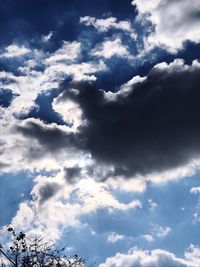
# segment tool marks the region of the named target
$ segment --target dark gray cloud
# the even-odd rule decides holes
[[[72,184],[76,182],[76,181],[80,179],[81,169],[79,166],[76,165],[72,167],[68,167],[64,168],[64,175],[66,179],[66,180],[68,183],[72,183]]]
[[[15,127],[15,131],[22,134],[25,138],[26,137],[31,140],[37,140],[40,145],[41,145],[41,149],[37,149],[39,148],[35,146],[30,146],[29,151],[29,157],[33,159],[36,158],[43,156],[47,153],[54,153],[58,152],[62,149],[68,149],[77,147],[81,147],[81,144],[78,144],[81,142],[81,138],[71,133],[68,133],[63,130],[55,125],[53,126],[49,126],[39,121],[33,119],[29,119],[22,125],[20,125]]]
[[[122,95],[118,95],[115,101],[107,101],[102,90],[98,90],[90,85],[83,84],[78,86],[79,94],[74,94],[69,90],[62,96],[71,98],[79,104],[83,112],[83,116],[87,120],[87,124],[79,128],[84,141],[84,149],[90,152],[96,160],[109,164],[113,164],[118,174],[132,175],[137,173],[146,174],[155,171],[161,171],[188,163],[190,160],[200,155],[200,107],[199,103],[200,95],[200,72],[199,67],[192,66],[188,68],[184,66],[174,63],[173,67],[161,68],[153,68],[149,73],[145,81],[135,84],[133,90],[128,96]]]
[[[64,145],[65,146],[71,143],[68,139],[70,137],[65,132],[60,129],[55,127],[53,128],[45,127],[45,125],[40,124],[35,121],[31,120],[28,120],[25,125],[16,127],[16,130],[26,137],[33,138],[37,139],[39,143],[45,147],[46,145],[51,152],[58,150]]]
[[[47,183],[43,185],[42,185],[39,190],[39,200],[40,204],[42,204],[46,201],[51,198],[58,192],[61,187],[56,183]]]
[[[0,170],[6,169],[6,167],[9,167],[9,164],[8,164],[1,162],[0,163]]]
[[[129,94],[115,94],[115,100],[110,100],[106,99],[103,90],[98,90],[90,84],[73,84],[72,87],[77,89],[79,93],[69,88],[61,95],[59,96],[58,101],[64,101],[67,99],[74,101],[81,107],[83,118],[88,122],[80,126],[78,133],[67,133],[60,128],[56,127],[48,127],[31,120],[27,121],[25,126],[18,126],[17,131],[28,137],[37,139],[46,152],[55,153],[62,149],[76,148],[90,153],[97,163],[102,163],[110,166],[114,166],[115,171],[111,175],[124,175],[128,177],[137,174],[148,174],[157,171],[162,171],[181,166],[200,156],[200,104],[199,106],[200,92],[199,88],[200,80],[200,69],[198,65],[187,66],[178,62],[174,62],[171,66],[163,65],[159,67],[154,67],[149,73],[145,80],[139,82],[133,85],[133,90],[130,90]],[[76,168],[71,170],[66,170],[73,181],[78,171]]]

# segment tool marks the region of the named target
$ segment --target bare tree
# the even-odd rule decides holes
[[[32,238],[27,237],[23,231],[16,235],[14,228],[10,227],[6,230],[9,232],[9,240],[10,244],[8,249],[2,245],[0,245],[0,252],[1,256],[4,260],[2,262],[2,266],[11,267],[71,267],[84,267],[85,263],[84,259],[75,254],[73,257],[67,257],[65,253],[65,248],[57,249],[54,245],[50,245],[49,242],[45,242],[43,237],[36,236]]]

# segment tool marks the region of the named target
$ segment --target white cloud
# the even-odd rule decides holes
[[[62,99],[62,95],[64,94],[61,94],[61,95],[53,100],[52,106],[54,110],[60,114],[66,122],[70,124],[70,129],[75,132],[78,128],[80,126],[84,124],[84,122],[82,118],[82,111],[78,104],[68,99],[64,101]]]
[[[53,35],[53,31],[51,31],[46,35],[42,35],[42,37],[41,38],[43,42],[48,42],[51,38]]]
[[[81,50],[81,43],[76,41],[72,42],[69,42],[63,41],[62,47],[57,50],[53,53],[49,55],[49,57],[44,60],[45,64],[51,65],[56,63],[59,62],[64,61],[68,61],[73,62],[77,60],[80,54]]]
[[[200,262],[199,255],[199,251],[198,247],[196,252],[193,248],[193,250],[192,257],[190,254],[189,258],[186,253],[185,258],[180,258],[176,257],[176,255],[165,250],[158,249],[152,250],[144,250],[144,251],[137,248],[134,248],[129,250],[127,254],[119,253],[112,257],[108,257],[105,262],[100,264],[99,267],[125,267],[123,266],[130,267],[151,267],[155,266],[160,267],[171,267],[169,266],[178,267],[198,267]]]
[[[200,194],[200,187],[192,187],[190,190],[190,192],[196,194]]]
[[[158,225],[154,225],[151,232],[154,236],[161,238],[163,238],[167,236],[172,230],[171,228],[167,226],[165,227],[160,226]]]
[[[74,81],[92,81],[96,80],[96,76],[94,74],[98,72],[106,71],[107,67],[102,60],[98,61],[80,62],[74,62],[78,59],[80,51],[80,43],[76,42],[68,43],[70,42],[63,42],[63,46],[52,54],[48,55],[49,54],[44,55],[41,51],[35,50],[30,51],[32,58],[24,62],[24,65],[20,65],[18,69],[22,74],[15,75],[14,73],[2,71],[0,73],[0,86],[11,90],[15,97],[8,109],[3,111],[5,118],[9,113],[11,117],[14,114],[18,116],[22,114],[25,115],[35,106],[35,100],[39,94],[50,90],[54,88],[59,88],[60,83],[67,77],[71,77]],[[22,55],[22,51],[9,47],[19,48],[15,45],[11,45],[6,48],[12,56],[14,56],[14,52]],[[45,68],[42,72],[36,69],[37,65],[41,65],[44,61],[46,64]]]
[[[151,199],[148,199],[148,204],[151,211],[152,211],[156,210],[154,209],[159,205]]]
[[[113,40],[107,39],[103,42],[99,44],[91,51],[91,55],[108,59],[114,56],[121,57],[130,58],[131,56],[128,50],[128,47],[122,44],[122,42],[118,36],[117,38]]]
[[[127,82],[126,83],[121,85],[119,90],[117,92],[107,91],[108,92],[104,91],[105,100],[106,98],[109,101],[116,101],[117,97],[120,95],[125,97],[129,95],[134,89],[134,86],[146,80],[146,77],[142,77],[138,75],[136,76],[135,76]]]
[[[185,177],[192,176],[200,169],[200,160],[198,157],[197,159],[191,160],[188,164],[169,170],[159,173],[160,172],[155,173],[152,175],[147,176],[146,179],[156,184],[163,184],[163,185],[170,181],[178,180]]]
[[[170,234],[171,230],[172,231],[170,227],[163,227],[155,224],[152,228],[150,234],[146,234],[142,235],[142,238],[148,242],[152,242],[156,240],[157,239],[165,238],[166,236]]]
[[[114,232],[111,232],[108,237],[107,240],[107,242],[114,243],[118,241],[122,240],[126,237],[124,235],[120,235]]]
[[[97,19],[94,17],[89,16],[85,16],[80,18],[80,23],[82,23],[86,25],[87,26],[92,26],[98,30],[100,32],[106,32],[110,30],[110,29],[121,30],[127,33],[134,39],[136,36],[131,24],[129,21],[118,21],[117,18],[113,17],[111,17],[103,19]]]
[[[187,260],[192,262],[198,266],[199,264],[200,266],[200,248],[191,244],[188,249],[187,249],[185,253],[185,257]]]
[[[16,97],[13,100],[11,104],[6,112],[10,111],[10,113],[20,114],[25,114],[29,112],[31,108],[35,106],[34,102],[36,98],[41,91],[46,89],[47,90],[51,88],[51,81],[49,81],[49,77],[47,77],[41,72],[40,71],[28,70],[28,72],[22,75],[15,75],[9,72],[0,72],[0,78],[9,80],[8,81],[6,85],[6,88],[10,89]],[[4,86],[4,81],[2,82],[0,81],[1,86]]]
[[[131,202],[127,203],[120,202],[110,191],[104,183],[99,183],[94,180],[95,179],[89,178],[85,180],[82,179],[79,183],[79,187],[78,196],[82,203],[84,203],[84,209],[86,213],[88,213],[99,208],[108,208],[111,212],[114,210],[119,210],[123,211],[136,208],[142,208],[142,203],[137,199],[133,199]]]
[[[193,222],[196,223],[200,223],[200,187],[193,187],[190,189],[190,193],[198,195],[198,200],[197,204],[195,208],[195,210],[193,214]]]
[[[145,191],[146,189],[146,182],[144,178],[145,177],[140,176],[136,176],[129,179],[128,180],[124,179],[123,180],[123,176],[120,177],[120,176],[112,178],[112,175],[108,180],[110,184],[111,187],[115,190],[122,190],[125,192],[136,192],[141,193]]]
[[[187,40],[198,43],[200,40],[200,21],[198,16],[200,9],[200,2],[197,0],[190,0],[192,1],[184,0],[180,1],[162,0],[156,0],[152,1],[146,0],[133,0],[132,4],[137,6],[139,14],[137,19],[141,22],[145,19],[150,20],[155,27],[155,31],[152,32],[146,40],[146,46],[151,47],[155,45],[166,48],[168,50],[173,53],[182,48],[183,42]]]
[[[45,55],[41,52],[36,50],[32,50],[31,53],[32,58],[26,61],[19,66],[18,69],[21,73],[17,75],[10,72],[0,71],[0,86],[2,87],[6,86],[6,88],[10,89],[16,97],[14,99],[6,112],[8,113],[8,109],[11,114],[17,114],[17,115],[21,113],[25,114],[29,112],[31,108],[35,106],[35,100],[40,93],[50,90],[53,88],[58,88],[60,83],[68,76],[73,76],[76,71],[74,66],[74,71],[72,70],[65,73],[65,70],[59,70],[52,72],[50,67],[46,66],[43,72],[35,69],[37,64],[41,65],[44,57],[49,55]],[[79,66],[77,65],[78,70],[82,72],[78,75],[84,77],[84,66],[83,64],[81,71]],[[63,66],[68,66],[71,64],[63,64]],[[89,70],[85,71],[89,74]]]
[[[32,51],[24,46],[19,46],[16,44],[12,44],[10,45],[5,48],[5,53],[4,51],[1,55],[0,53],[0,57],[11,58],[15,57],[19,57],[31,52]]]
[[[55,176],[50,177],[44,176],[39,176],[34,179],[35,184],[31,192],[32,200],[28,202],[21,203],[18,211],[16,215],[12,220],[12,225],[16,228],[21,229],[25,229],[26,232],[30,233],[34,231],[45,234],[54,239],[59,239],[63,231],[69,227],[84,227],[79,220],[80,216],[88,214],[102,208],[108,209],[110,213],[115,210],[122,211],[132,209],[141,208],[142,204],[139,200],[135,199],[128,203],[122,203],[112,194],[109,183],[96,182],[93,178],[89,178],[90,174],[85,173],[84,168],[78,175],[76,183],[67,183],[68,179],[64,170],[64,169],[58,172]],[[113,232],[108,236],[108,242],[117,242],[125,237]],[[73,194],[73,201],[71,201],[71,197]]]
[[[153,242],[154,240],[153,236],[148,234],[146,234],[142,236],[144,240],[146,240],[148,242]]]
[[[107,65],[106,67],[105,63],[101,60],[96,62],[94,61],[85,62],[79,63],[75,63],[67,65],[62,63],[59,63],[51,65],[45,70],[45,74],[49,77],[53,84],[57,85],[59,80],[60,81],[64,80],[64,78],[68,77],[72,77],[74,81],[95,81],[96,79],[95,73],[102,72],[107,70]]]
[[[43,168],[48,169],[51,165],[51,169],[55,169],[59,168],[60,161],[61,157],[52,157],[48,156],[36,161],[32,160],[31,164],[27,164],[27,155],[31,150],[36,152],[36,146],[40,152],[42,150],[41,146],[35,141],[31,144],[28,139],[13,132],[13,128],[21,123],[17,118],[28,114],[33,108],[37,109],[40,107],[35,104],[36,98],[42,93],[47,93],[54,88],[59,88],[60,84],[68,77],[71,77],[75,81],[92,81],[96,80],[95,73],[106,71],[107,67],[102,60],[85,62],[71,62],[77,59],[79,53],[80,43],[74,42],[64,42],[62,47],[59,49],[52,55],[45,54],[35,49],[31,50],[29,59],[21,64],[18,68],[20,72],[17,76],[15,73],[2,71],[0,73],[0,86],[11,90],[14,97],[9,107],[6,108],[0,107],[1,125],[0,124],[1,138],[1,149],[2,153],[1,158],[1,162],[5,168],[4,171],[7,170],[29,169],[30,170]],[[78,119],[81,115],[81,111],[77,107],[77,115],[74,114],[75,106],[73,104],[73,113],[71,104],[67,102],[68,112],[66,116],[64,112],[64,104],[61,103],[57,104],[55,99],[53,104],[53,108],[66,118],[73,124],[71,131],[79,125]],[[50,58],[51,64],[45,66],[44,70],[39,70],[35,67]],[[13,44],[11,50],[11,46],[7,47],[8,52],[14,51],[19,54],[16,49],[13,49]],[[69,59],[72,61],[58,62],[61,58]],[[14,157],[16,161],[15,166],[12,164]],[[70,126],[66,131],[70,132]],[[19,48],[14,44],[14,48]],[[33,143],[35,143],[35,148],[33,148]],[[12,56],[14,56],[14,52],[12,52]]]

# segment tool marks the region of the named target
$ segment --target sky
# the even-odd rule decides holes
[[[200,2],[196,0],[100,0],[14,0],[0,0],[0,185],[0,231],[2,235],[9,224],[19,231],[23,230],[29,235],[42,235],[58,245],[67,245],[69,255],[77,254],[85,258],[87,263],[94,263],[100,267],[200,267],[200,137],[200,87]]]

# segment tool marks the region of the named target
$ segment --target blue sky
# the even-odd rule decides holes
[[[0,153],[0,224],[2,233],[9,224],[16,229],[25,231],[28,235],[41,234],[47,236],[57,244],[67,245],[69,255],[77,253],[100,267],[122,266],[135,267],[197,267],[200,263],[199,233],[200,229],[200,161],[199,94],[200,70],[199,56],[200,48],[200,24],[199,17],[200,5],[198,0],[167,1],[129,0],[123,1],[105,0],[67,1],[43,0],[39,1],[6,0],[0,4],[0,116],[1,120]]]

